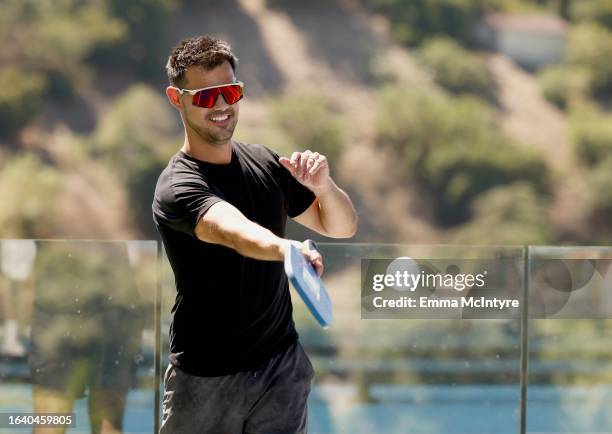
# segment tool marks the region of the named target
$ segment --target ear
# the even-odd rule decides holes
[[[181,95],[177,88],[172,86],[168,86],[166,89],[166,94],[169,101],[171,105],[175,107],[176,109],[180,110],[182,106],[181,98],[180,97]]]

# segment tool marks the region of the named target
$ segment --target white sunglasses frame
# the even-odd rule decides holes
[[[240,81],[229,83],[202,88],[196,89],[183,89],[173,86],[168,86],[178,91],[182,95],[186,93],[193,96],[197,93],[201,91],[235,85],[239,85],[244,90],[244,83]],[[242,96],[235,104],[244,98],[244,91]],[[192,105],[200,107],[193,103],[193,99],[192,98]],[[225,101],[225,96],[221,94],[224,99]],[[217,98],[220,96],[218,94]],[[215,99],[216,104],[217,99]]]
[[[229,86],[234,85],[238,85],[242,88],[244,89],[244,83],[240,81],[235,81],[237,82],[228,83],[196,89],[183,89],[173,86],[168,86],[176,90],[182,95],[185,93],[192,95],[194,95],[199,92],[202,91],[217,88]]]

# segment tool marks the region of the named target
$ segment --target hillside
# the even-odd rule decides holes
[[[72,96],[48,100],[36,117],[17,133],[5,139],[0,161],[9,162],[15,152],[35,153],[43,166],[52,168],[57,176],[53,204],[47,224],[21,224],[19,211],[0,218],[13,224],[4,226],[4,237],[111,238],[141,238],[156,237],[147,211],[156,175],[179,145],[181,132],[178,117],[165,102],[163,64],[168,49],[182,37],[209,32],[228,39],[241,59],[237,76],[247,83],[247,98],[243,101],[237,139],[264,143],[284,154],[296,149],[315,148],[331,155],[334,178],[349,191],[359,211],[361,227],[354,241],[420,243],[467,242],[580,242],[593,239],[593,196],[583,193],[589,189],[589,168],[576,156],[567,113],[544,98],[537,74],[526,72],[501,55],[454,47],[457,56],[473,56],[491,75],[496,92],[485,99],[474,93],[457,95],[445,88],[431,65],[425,66],[427,44],[411,47],[398,41],[395,21],[383,13],[374,13],[368,2],[345,0],[312,4],[276,0],[184,1],[170,7],[157,38],[160,49],[151,51],[142,63],[119,62],[102,49],[83,59],[95,66],[82,80],[90,85],[75,84]],[[605,203],[596,217],[607,216]],[[495,229],[507,223],[507,235]],[[499,205],[493,208],[482,205],[492,200]],[[151,110],[149,117],[141,108],[143,104]],[[307,235],[294,228],[296,236]]]

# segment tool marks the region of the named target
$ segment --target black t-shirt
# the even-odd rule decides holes
[[[213,164],[198,160],[180,151],[173,156],[158,179],[152,207],[154,219],[174,273],[177,295],[171,314],[170,341],[170,362],[191,375],[208,376],[225,375],[250,369],[292,344],[297,338],[292,316],[292,308],[287,279],[281,261],[262,261],[244,257],[232,249],[198,240],[194,233],[196,224],[212,205],[220,201],[225,201],[235,206],[249,219],[270,230],[280,237],[284,237],[287,216],[294,217],[305,211],[315,199],[314,194],[296,181],[278,161],[278,155],[264,146],[240,143],[233,141],[231,162],[227,164]]]

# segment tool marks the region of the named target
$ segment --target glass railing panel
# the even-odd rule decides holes
[[[304,343],[318,372],[310,406],[312,428],[316,432],[353,433],[404,433],[409,432],[432,433],[516,433],[518,428],[519,408],[519,323],[517,319],[467,319],[451,313],[440,314],[431,312],[436,319],[427,319],[428,311],[420,314],[421,319],[363,319],[364,301],[360,294],[362,259],[388,259],[406,257],[413,258],[422,266],[422,259],[427,259],[435,266],[455,262],[509,260],[515,271],[521,268],[524,249],[510,247],[352,245],[321,245],[326,262],[325,281],[334,301],[335,323],[327,330],[321,329],[306,312],[302,303],[294,296],[295,317]],[[514,279],[499,285],[511,286],[517,291],[522,285],[519,273],[513,272]]]
[[[118,432],[153,433],[157,381],[155,373],[156,341],[155,307],[157,302],[158,268],[157,242],[153,241],[0,240],[0,314],[2,318],[0,356],[0,412],[5,415],[0,432],[25,432],[5,419],[8,414],[23,415],[27,413],[48,414],[70,413],[74,415],[74,422],[67,433],[86,433],[113,428]]]
[[[612,247],[529,247],[529,358],[527,426],[529,432],[570,433],[609,432],[612,426],[612,414],[609,410],[612,402],[612,320],[612,274],[610,267],[612,256]]]

